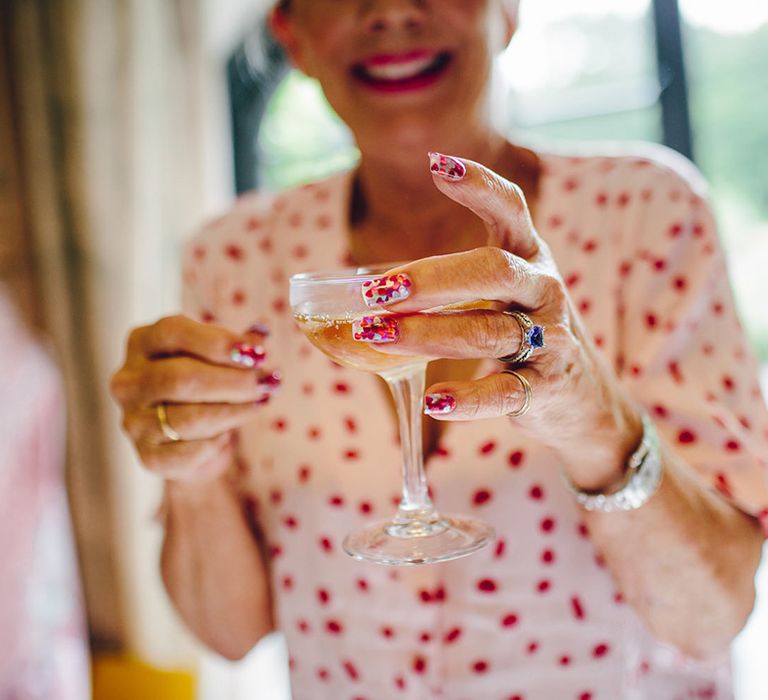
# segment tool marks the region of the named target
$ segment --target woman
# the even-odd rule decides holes
[[[723,261],[699,176],[682,160],[657,147],[642,154],[570,157],[536,152],[507,142],[490,126],[489,81],[492,59],[514,35],[517,3],[487,0],[294,0],[273,11],[274,31],[297,66],[320,81],[332,106],[352,129],[362,156],[356,171],[274,197],[250,194],[193,240],[185,263],[186,311],[194,318],[172,317],[134,331],[112,389],[125,410],[124,423],[147,467],[166,479],[166,532],[161,573],[186,624],[208,645],[228,658],[240,658],[276,626],[289,640],[294,698],[647,698],[730,697],[725,651],[751,612],[765,509],[766,417],[752,360],[735,316]],[[443,511],[471,511],[496,528],[498,540],[484,552],[441,565],[394,569],[352,561],[339,550],[342,535],[389,513],[399,490],[393,413],[377,377],[334,366],[302,337],[286,310],[286,276],[303,270],[413,259],[380,281],[378,300],[403,313],[467,298],[496,299],[523,317],[500,311],[429,319],[403,314],[388,335],[362,334],[382,352],[439,356],[429,367],[424,438],[430,481]],[[527,320],[544,327],[545,348],[525,337]],[[646,449],[655,430],[662,436],[661,448]]]

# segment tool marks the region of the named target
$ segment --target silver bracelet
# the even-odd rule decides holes
[[[585,492],[576,487],[564,472],[560,473],[568,490],[573,494],[580,506],[589,511],[609,512],[634,510],[644,505],[658,489],[661,482],[663,473],[658,437],[654,425],[644,412],[642,416],[643,434],[641,443],[628,460],[625,481],[618,491],[609,494]]]

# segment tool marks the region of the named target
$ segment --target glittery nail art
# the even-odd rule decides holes
[[[258,384],[263,387],[269,392],[274,392],[280,387],[282,379],[281,375],[277,370],[267,375],[260,377],[257,381]]]
[[[255,346],[245,343],[239,342],[234,345],[230,352],[230,360],[245,367],[251,368],[260,364],[265,360],[266,356],[264,349],[259,346]]]
[[[436,394],[429,394],[425,396],[425,406],[424,413],[432,415],[441,415],[450,413],[456,408],[456,400],[451,394],[434,393]]]
[[[396,274],[368,281],[362,284],[362,292],[363,298],[367,306],[374,307],[390,304],[404,299],[409,296],[412,283],[409,277],[405,274]]]
[[[397,321],[393,316],[365,316],[360,319],[353,322],[352,327],[353,338],[357,341],[379,343],[389,343],[397,341],[399,337],[399,331]]]
[[[445,179],[456,181],[460,180],[466,175],[466,167],[461,161],[455,158],[435,152],[430,152],[429,156],[431,172]]]

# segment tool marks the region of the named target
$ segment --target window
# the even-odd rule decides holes
[[[634,0],[618,3],[603,0],[575,3],[557,0],[544,3],[523,3],[519,33],[498,61],[502,82],[508,89],[508,125],[519,131],[561,139],[630,139],[658,141],[662,139],[657,74],[649,0]]]
[[[684,2],[682,8],[686,20],[685,33],[690,85],[692,125],[697,162],[709,180],[724,242],[728,253],[731,278],[744,322],[762,361],[768,362],[768,288],[765,270],[768,263],[768,160],[763,155],[768,147],[768,120],[765,113],[765,96],[768,90],[768,5],[744,0],[733,0],[728,3]]]

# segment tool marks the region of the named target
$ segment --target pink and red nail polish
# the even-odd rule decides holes
[[[431,151],[429,154],[430,165],[430,169],[432,173],[446,179],[453,181],[461,180],[466,175],[466,166],[459,160],[450,156]]]
[[[280,387],[282,380],[281,374],[276,370],[271,373],[260,377],[257,381],[258,384],[266,389],[270,393],[275,391]]]
[[[429,394],[425,396],[425,407],[424,412],[429,415],[443,415],[453,412],[456,407],[456,400],[451,394],[436,393],[434,394]]]
[[[362,296],[367,306],[374,307],[390,304],[403,300],[409,296],[412,283],[410,277],[405,274],[400,273],[383,277],[363,283],[362,288]]]
[[[252,368],[262,363],[266,357],[266,353],[262,347],[251,345],[247,343],[239,342],[234,345],[230,352],[230,360],[245,367]]]
[[[357,341],[379,343],[387,343],[396,342],[399,338],[399,330],[397,320],[392,316],[365,316],[360,319],[353,322],[352,327],[353,338]]]

